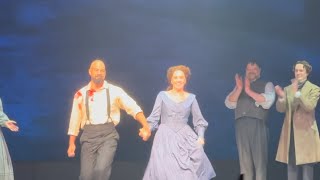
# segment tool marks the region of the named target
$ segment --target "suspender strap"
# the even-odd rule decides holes
[[[90,122],[90,118],[89,107],[89,96],[90,92],[89,94],[90,90],[87,90],[86,92],[86,96],[85,101],[86,111],[87,121]]]
[[[107,109],[108,121],[110,121],[111,123],[112,120],[110,115],[111,111],[110,97],[109,88],[106,88],[107,102]],[[91,90],[87,90],[86,93],[85,103],[86,109],[87,122],[91,123],[90,120],[89,104],[89,93],[90,95],[89,91]]]
[[[109,88],[110,87],[106,88],[107,100],[107,107],[108,121],[111,120],[112,120],[110,115],[111,111],[110,97]]]

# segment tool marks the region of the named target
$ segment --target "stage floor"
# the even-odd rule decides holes
[[[79,173],[79,160],[71,160],[69,161],[50,161],[42,162],[22,161],[17,161],[13,163],[15,172],[15,180],[77,180]],[[144,170],[147,162],[130,162],[116,161],[113,166],[113,168],[111,180],[141,180],[143,175]],[[212,162],[218,176],[213,180],[237,180],[239,173],[239,166],[237,161],[231,160],[218,160]],[[286,165],[280,163],[274,162],[269,163],[268,172],[268,180],[286,180]],[[314,180],[320,180],[320,166],[318,163],[315,167],[315,173]]]

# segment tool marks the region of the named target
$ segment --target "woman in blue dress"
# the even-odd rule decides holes
[[[0,100],[0,144],[0,180],[14,180],[13,170],[11,160],[7,146],[2,132],[1,127],[6,127],[12,131],[18,131],[18,126],[16,126],[16,122],[9,119],[5,113],[3,111],[2,102],[0,98]]]
[[[207,121],[203,117],[196,99],[195,95],[186,91],[185,86],[190,77],[190,69],[187,66],[181,65],[170,67],[167,72],[167,77],[169,86],[167,91],[161,91],[157,97],[151,114],[147,119],[152,131],[157,129],[154,139],[150,157],[143,179],[144,180],[209,180],[216,176],[215,172],[210,162],[203,149],[204,142],[204,133],[208,125]],[[193,125],[194,131],[188,124],[188,119],[191,113],[192,114],[193,120]]]

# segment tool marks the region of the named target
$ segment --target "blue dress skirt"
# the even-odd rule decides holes
[[[171,100],[164,91],[163,91],[158,94],[152,113],[147,119],[152,130],[158,129],[154,139],[150,157],[143,179],[144,180],[209,180],[216,176],[215,172],[207,156],[204,151],[203,146],[197,142],[198,137],[203,137],[204,132],[208,124],[203,117],[194,94],[190,94],[188,98],[182,102],[178,103]],[[188,124],[188,119],[191,113],[192,114],[194,130]]]

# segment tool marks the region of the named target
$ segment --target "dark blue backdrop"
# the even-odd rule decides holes
[[[145,1],[139,0],[131,1],[73,0],[65,1],[61,0],[49,1],[32,0],[16,2],[11,0],[2,0],[0,4],[0,94],[3,101],[4,109],[8,116],[17,121],[21,130],[15,134],[4,130],[7,142],[14,160],[65,160],[68,138],[66,134],[68,125],[72,100],[74,92],[88,82],[87,70],[91,59],[98,57],[105,58],[108,66],[108,79],[126,89],[128,93],[134,97],[144,110],[146,115],[150,114],[157,93],[166,88],[166,70],[170,65],[184,64],[191,67],[192,75],[188,89],[196,94],[204,115],[210,124],[206,134],[206,144],[205,149],[211,159],[237,159],[237,151],[235,143],[233,111],[227,109],[224,105],[225,96],[234,88],[234,74],[238,72],[242,74],[248,59],[257,59],[262,67],[262,78],[283,86],[288,85],[292,76],[292,64],[299,59],[307,59],[315,68],[310,79],[320,86],[320,49],[319,2],[315,0],[266,1],[246,0],[207,0],[199,1],[177,0]],[[132,118],[123,113],[122,121],[118,127],[121,136],[117,158],[123,160],[147,160],[152,142],[143,143],[137,135],[139,126]],[[270,131],[270,159],[274,158],[284,115],[275,112],[274,106],[270,113],[269,123]],[[317,115],[320,119],[318,107]]]

